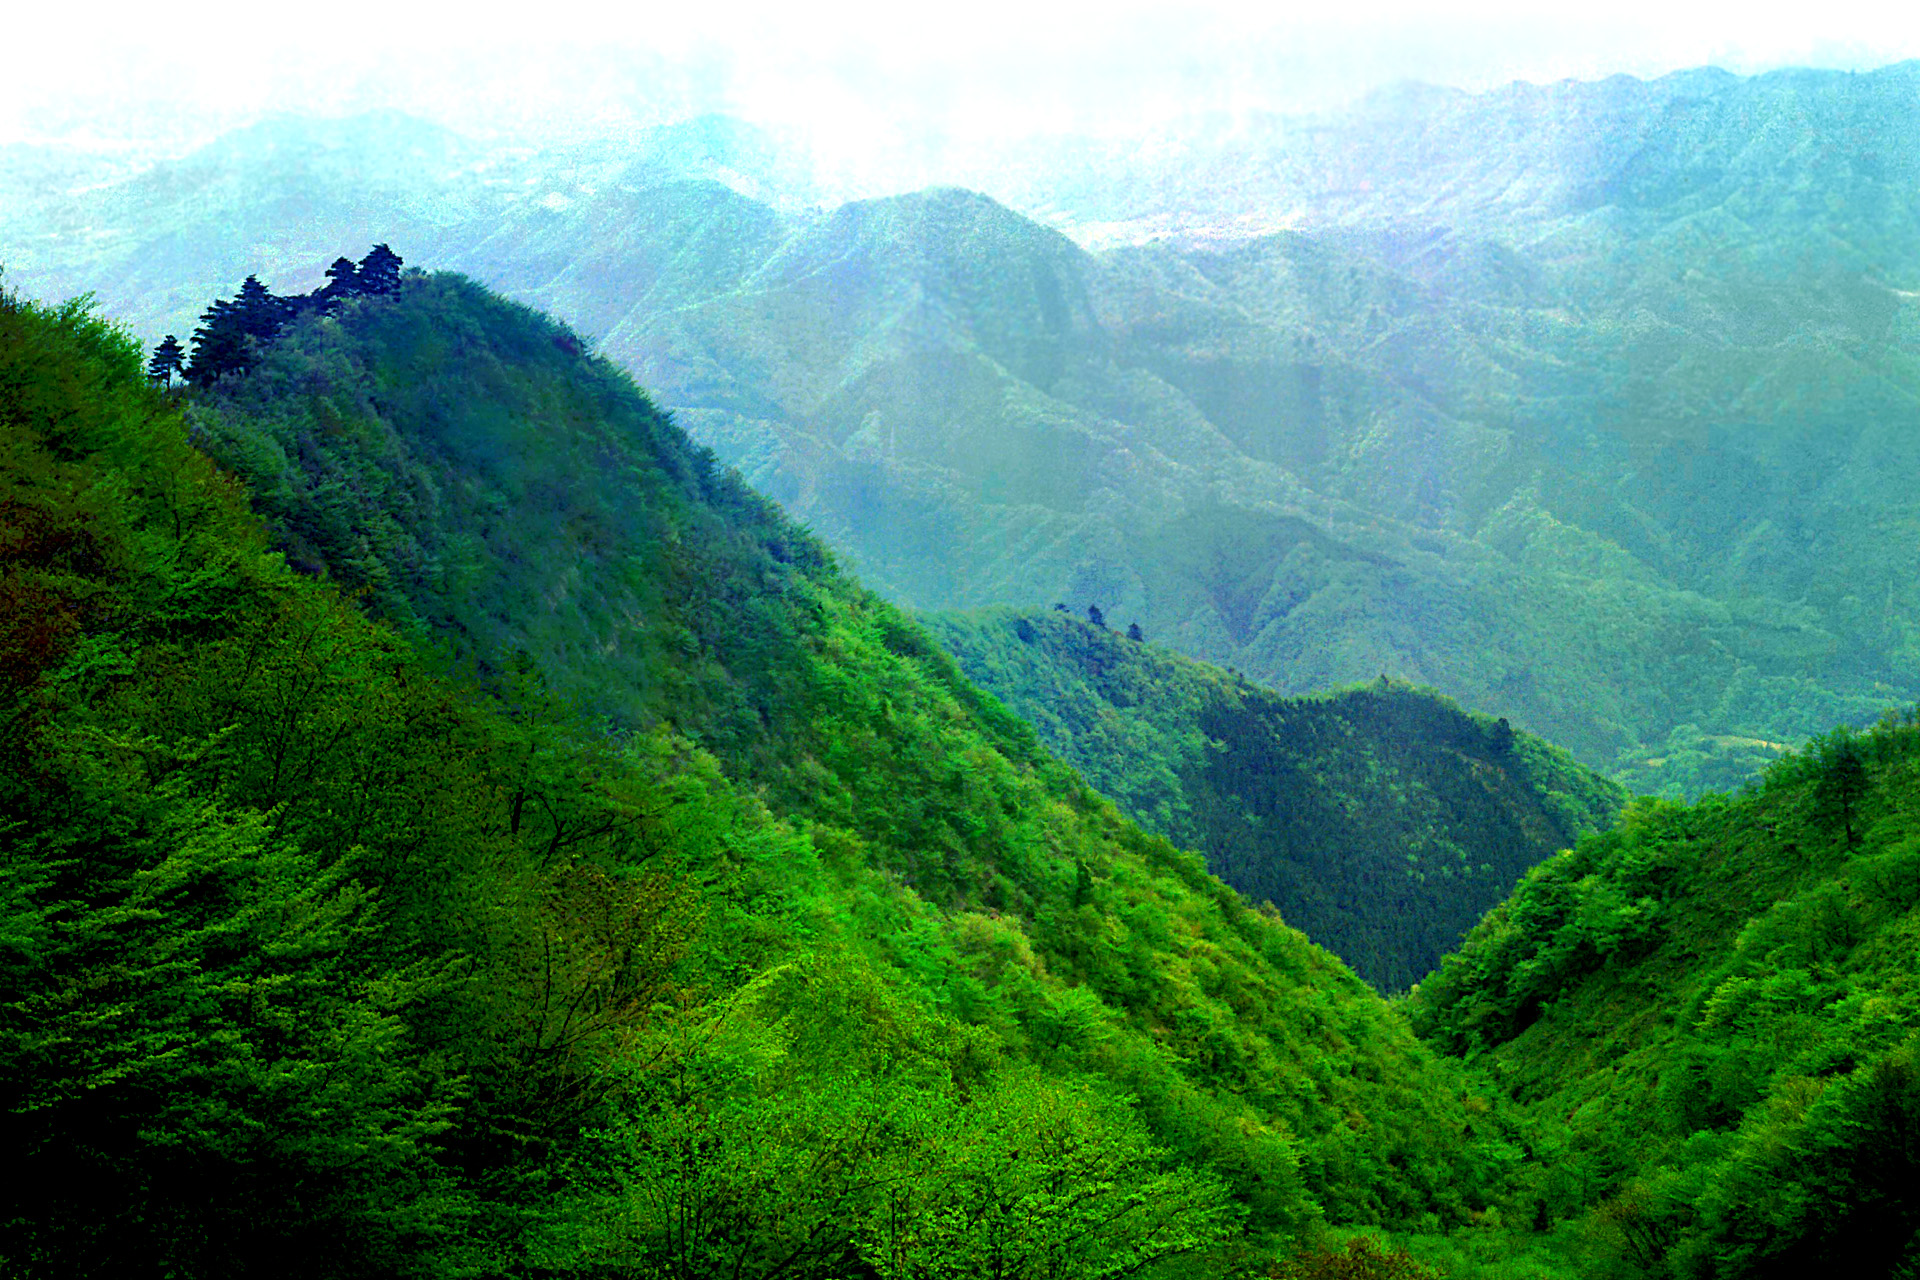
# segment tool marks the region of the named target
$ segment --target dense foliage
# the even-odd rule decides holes
[[[1432,1042],[1487,1066],[1525,1110],[1538,1169],[1516,1216],[1538,1228],[1569,1218],[1583,1276],[1767,1277],[1815,1274],[1908,1275],[1920,1261],[1920,1150],[1920,987],[1920,720],[1899,716],[1864,734],[1837,730],[1771,768],[1764,782],[1735,798],[1712,797],[1688,809],[1656,800],[1636,803],[1620,826],[1537,868],[1410,1002],[1415,1022]]]
[[[839,575],[812,541],[694,450],[627,383],[556,327],[454,278],[411,278],[396,292],[295,319],[248,371],[178,404],[144,382],[138,348],[80,309],[0,304],[0,559],[5,891],[0,903],[0,1112],[18,1169],[0,1213],[0,1258],[21,1273],[1049,1276],[1222,1273],[1261,1258],[1320,1219],[1436,1226],[1477,1213],[1505,1185],[1510,1148],[1482,1099],[1341,964],[1207,875],[1194,858],[1128,825],[897,614]],[[330,577],[400,627],[364,617]],[[237,485],[188,440],[239,468]],[[286,556],[247,510],[251,492]]]
[[[1611,821],[1626,798],[1619,788],[1538,739],[1487,717],[1470,715],[1439,695],[1386,680],[1316,697],[1287,698],[1204,664],[1079,621],[1065,611],[927,615],[927,625],[969,678],[1035,726],[1041,740],[1144,827],[1203,854],[1211,870],[1250,899],[1272,901],[1284,919],[1346,960],[1360,976],[1384,991],[1403,991],[1438,965],[1441,956],[1532,866]]]
[[[176,372],[195,385],[206,386],[225,376],[245,373],[292,319],[306,311],[329,310],[349,298],[386,295],[398,288],[403,260],[384,244],[376,245],[359,264],[341,256],[327,270],[327,284],[309,293],[287,297],[276,296],[254,276],[248,276],[233,299],[216,299],[202,315],[200,326],[192,333],[192,361],[182,366],[182,351],[174,335],[166,335],[148,363],[148,376],[168,383]]]
[[[969,678],[1032,724],[1043,742],[1147,830],[1203,853],[1212,872],[1253,900],[1271,902],[1284,918],[1386,993],[1418,983],[1528,868],[1614,819],[1626,795],[1555,748],[1498,720],[1468,714],[1440,695],[1384,680],[1317,697],[1289,699],[1219,669],[1086,623],[1063,611],[982,610],[971,614],[926,614],[925,623]]]

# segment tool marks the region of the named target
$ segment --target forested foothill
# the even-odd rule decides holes
[[[924,620],[968,677],[1034,726],[1042,742],[1145,828],[1204,855],[1211,870],[1252,901],[1265,901],[1384,993],[1403,992],[1436,967],[1442,955],[1533,866],[1612,821],[1627,798],[1619,786],[1574,762],[1566,753],[1497,719],[1465,711],[1442,695],[1385,678],[1314,697],[1286,697],[1160,646],[1120,636],[1056,608],[925,615]]]
[[[1618,824],[1541,863],[1404,1002],[1390,1003],[1270,908],[1250,904],[1178,845],[1133,824],[910,617],[858,585],[823,546],[701,449],[573,332],[455,275],[415,273],[245,337],[245,362],[179,392],[148,376],[141,347],[83,305],[0,301],[0,1120],[17,1173],[0,1212],[0,1262],[19,1275],[696,1277],[1799,1276],[1862,1250],[1883,1275],[1912,1269],[1916,898],[1908,827],[1919,791],[1910,723],[1823,739],[1737,798],[1634,803]],[[1320,703],[1264,702],[1221,675],[1182,670],[1169,705],[1238,709],[1274,741],[1364,734],[1375,716],[1451,743],[1467,770],[1517,756],[1503,787],[1573,835],[1616,801],[1550,749],[1407,688],[1351,690]],[[1325,821],[1397,785],[1395,824],[1432,819],[1407,760],[1331,745],[1299,757]],[[1078,696],[1122,711],[1128,673],[1155,670],[1153,643],[1046,614],[987,621],[1121,654]],[[1173,771],[1187,746],[1117,721]],[[1434,827],[1416,870],[1458,865]],[[1250,779],[1229,772],[1220,803],[1244,801]]]
[[[176,400],[144,379],[139,349],[83,308],[4,304],[6,801],[5,1079],[8,1144],[30,1176],[12,1183],[0,1250],[22,1271],[136,1274],[1124,1275],[1258,1269],[1323,1222],[1464,1222],[1501,1192],[1498,1129],[1463,1072],[1430,1052],[1343,964],[1207,875],[1196,857],[1136,830],[955,669],[915,624],[841,575],[818,545],[688,443],[618,374],[548,322],[454,277],[414,277],[391,296],[297,318],[242,372]]]

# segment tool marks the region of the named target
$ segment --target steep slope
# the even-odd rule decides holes
[[[1865,736],[1839,730],[1773,767],[1762,784],[1731,800],[1719,796],[1689,808],[1647,800],[1630,809],[1622,825],[1537,868],[1412,997],[1412,1015],[1430,1041],[1486,1065],[1531,1115],[1542,1165],[1532,1196],[1535,1228],[1568,1217],[1585,1245],[1591,1274],[1736,1277],[1805,1275],[1828,1266],[1861,1275],[1905,1275],[1918,1259],[1914,1134],[1920,1121],[1920,1000],[1916,1000],[1916,821],[1920,819],[1920,730],[1911,716],[1890,718]]]
[[[1091,601],[1141,619],[1157,639],[1291,693],[1392,674],[1539,732],[1635,788],[1685,794],[1738,785],[1793,741],[1913,697],[1916,507],[1897,479],[1916,465],[1920,254],[1909,179],[1920,126],[1910,65],[1857,76],[1812,71],[1513,86],[1480,95],[1407,87],[1316,122],[1263,121],[1160,149],[1148,183],[1130,152],[1111,169],[1061,153],[1055,194],[1022,196],[1067,221],[1083,196],[1088,217],[1228,223],[1234,231],[1092,253],[991,199],[946,189],[809,213],[777,147],[715,119],[567,155],[482,155],[393,121],[390,141],[282,121],[201,158],[60,200],[54,231],[31,209],[0,230],[18,279],[98,291],[139,317],[192,315],[208,288],[280,263],[300,284],[338,243],[431,236],[434,255],[557,312],[639,376],[699,439],[828,538],[878,591],[919,608]],[[209,257],[191,231],[205,212],[249,232]],[[369,182],[342,187],[349,146],[368,148]],[[248,200],[286,219],[272,234]]]
[[[1904,496],[1866,494],[1907,446],[1911,396],[1887,376],[1865,377],[1846,343],[1870,343],[1889,372],[1901,367],[1886,326],[1809,349],[1775,379],[1783,387],[1852,389],[1823,409],[1764,410],[1728,389],[1706,395],[1684,428],[1647,422],[1645,397],[1681,394],[1698,370],[1754,367],[1805,324],[1844,321],[1800,280],[1771,287],[1767,310],[1783,327],[1741,336],[1660,328],[1622,350],[1622,299],[1499,246],[1421,235],[1335,243],[1289,235],[1209,252],[1153,248],[1094,255],[976,195],[937,192],[847,207],[793,238],[735,290],[621,325],[607,349],[658,386],[700,436],[825,535],[891,596],[927,608],[1070,598],[1137,617],[1166,642],[1294,693],[1388,673],[1432,685],[1558,740],[1642,786],[1725,786],[1836,718],[1869,719],[1903,692],[1899,612],[1871,614],[1859,584],[1899,595]],[[1861,503],[1889,524],[1889,537],[1852,541],[1860,573],[1846,580],[1819,575],[1800,551]],[[1757,410],[1772,426],[1738,431],[1711,423]],[[1620,370],[1646,368],[1650,388],[1622,397]]]
[[[623,732],[682,740],[798,834],[808,853],[769,852],[766,869],[793,858],[776,938],[840,937],[1006,1061],[1088,1075],[1135,1103],[1159,1143],[1225,1179],[1257,1231],[1286,1230],[1308,1196],[1340,1219],[1464,1214],[1495,1166],[1463,1181],[1448,1162],[1480,1140],[1465,1109],[1466,1085],[1399,1031],[1396,1016],[1337,961],[1206,874],[1197,859],[1137,830],[1041,748],[1025,726],[968,683],[921,630],[838,571],[820,545],[696,449],[612,367],[563,329],[453,276],[411,277],[397,301],[367,298],[294,324],[246,377],[225,381],[187,406],[194,438],[241,477],[292,563],[326,573],[413,634],[447,644],[498,688],[531,679]]]
[[[1211,871],[1251,899],[1271,901],[1285,920],[1337,954],[1380,991],[1403,991],[1433,970],[1464,934],[1529,869],[1590,831],[1609,826],[1626,798],[1619,788],[1537,739],[1485,717],[1471,716],[1432,692],[1379,682],[1313,698],[1285,698],[1235,676],[1059,612],[993,611],[923,615],[922,619],[968,677],[1034,726],[1042,742],[1146,828],[1203,854]]]

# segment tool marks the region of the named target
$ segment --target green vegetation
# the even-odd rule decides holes
[[[1530,867],[1612,821],[1626,798],[1619,788],[1540,740],[1489,718],[1470,715],[1437,694],[1388,680],[1309,698],[1287,698],[1155,645],[1137,643],[1058,611],[993,610],[923,617],[968,677],[1035,726],[1042,742],[1145,828],[1203,853],[1211,870],[1250,899],[1272,901],[1284,919],[1346,960],[1359,975],[1383,991],[1403,991],[1438,966],[1440,958]]]
[[[0,1126],[19,1172],[0,1204],[0,1264],[21,1275],[1036,1277],[1209,1276],[1680,1280],[1913,1271],[1920,1094],[1920,717],[1827,734],[1738,797],[1634,802],[1616,825],[1541,863],[1399,1007],[1169,842],[1132,825],[908,619],[842,575],[819,545],[696,448],[571,333],[456,277],[422,275],[296,318],[210,386],[169,393],[145,378],[139,347],[83,308],[0,301]],[[1368,842],[1399,838],[1438,861],[1451,785],[1414,758],[1452,753],[1472,778],[1511,755],[1496,793],[1578,826],[1611,795],[1550,750],[1400,686],[1285,701],[1065,616],[938,620],[1013,688],[1063,710],[1047,734],[1092,754],[1145,812],[1153,777],[1188,787],[1162,818],[1254,830],[1252,756],[1300,761],[1290,804]],[[1398,800],[1363,819],[1368,785]]]
[[[1436,1230],[1484,1212],[1511,1177],[1511,1140],[1464,1073],[1434,1055],[1343,965],[1206,874],[1195,858],[1133,827],[957,670],[913,623],[839,574],[817,544],[692,447],[619,375],[557,327],[456,278],[412,276],[394,293],[295,318],[236,371],[175,401],[146,382],[137,346],[83,310],[0,301],[0,808],[5,877],[0,903],[0,1116],[19,1172],[0,1212],[0,1259],[21,1274],[1037,1276],[1206,1275],[1262,1266],[1325,1220]]]
[[[1905,479],[1920,469],[1920,71],[1910,63],[1868,73],[1792,70],[1745,78],[1713,70],[1459,92],[1407,85],[1313,120],[1252,119],[1137,146],[1064,139],[996,154],[974,184],[833,206],[798,155],[740,122],[706,119],[535,154],[505,153],[400,114],[262,121],[136,174],[98,153],[0,152],[0,232],[16,270],[47,294],[93,290],[152,337],[189,331],[201,300],[251,272],[321,290],[343,228],[369,226],[558,316],[632,373],[687,430],[813,530],[873,589],[916,610],[1094,601],[1159,642],[1296,695],[1390,674],[1540,734],[1634,790],[1683,798],[1738,787],[1809,736],[1920,700],[1920,510]]]
[[[1620,826],[1537,868],[1411,999],[1414,1022],[1432,1043],[1488,1069],[1522,1108],[1537,1165],[1507,1221],[1542,1229],[1567,1219],[1559,1234],[1583,1276],[1748,1277],[1816,1274],[1907,1275],[1920,1260],[1920,1211],[1912,1192],[1920,1173],[1920,987],[1920,718],[1890,718],[1865,735],[1840,729],[1772,767],[1763,782],[1736,798],[1711,797],[1689,808],[1652,800],[1635,803]]]

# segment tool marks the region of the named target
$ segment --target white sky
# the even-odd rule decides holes
[[[392,0],[341,0],[311,7],[225,0],[176,6],[68,1],[17,6],[0,49],[0,141],[66,136],[145,140],[179,148],[275,109],[333,114],[391,105],[470,131],[572,132],[718,109],[854,147],[871,142],[966,143],[1051,129],[1130,134],[1182,113],[1250,107],[1295,110],[1342,101],[1383,83],[1411,78],[1475,89],[1518,79],[1594,78],[1618,71],[1645,76],[1712,63],[1743,74],[1791,64],[1863,70],[1920,55],[1920,7],[1842,0],[1693,4],[1678,0],[1618,0],[1604,4],[1324,0],[1320,5],[973,0],[945,5],[674,0],[669,5],[564,0],[482,1],[455,6]]]

